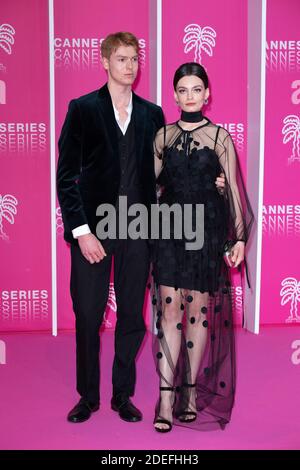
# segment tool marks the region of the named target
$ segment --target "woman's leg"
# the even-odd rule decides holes
[[[186,411],[190,410],[196,413],[196,387],[187,386],[195,384],[200,365],[203,357],[207,341],[208,323],[207,317],[208,293],[201,293],[198,291],[185,291],[186,303],[186,339],[187,351],[189,362],[189,366],[187,375],[185,379],[185,383],[183,397],[183,409]],[[186,414],[182,418],[188,420],[194,416]]]
[[[164,286],[160,286],[161,297],[162,301],[162,314],[160,326],[158,330],[159,350],[158,369],[160,377],[160,387],[173,387],[174,378],[174,374],[181,346],[181,334],[182,324],[181,324],[183,313],[181,309],[181,292],[172,287]],[[172,409],[174,397],[173,391],[167,390],[160,391],[160,400],[158,414],[157,418],[165,419],[172,422]],[[165,424],[156,422],[155,427],[161,429],[165,429],[169,427]]]

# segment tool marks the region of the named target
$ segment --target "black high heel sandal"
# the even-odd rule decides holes
[[[197,412],[190,410],[186,409],[186,410],[180,412],[177,417],[180,422],[185,423],[190,423],[195,421],[197,417]],[[182,386],[186,388],[192,388],[196,387],[196,383],[192,384],[186,383],[185,382]],[[186,417],[189,416],[188,418]]]
[[[157,432],[164,433],[170,432],[172,430],[173,424],[172,422],[164,418],[159,418],[159,417],[154,420],[154,428]],[[173,391],[174,393],[174,387],[159,387],[160,391]],[[168,428],[157,428],[155,425],[157,424],[164,424],[168,426]],[[175,403],[175,399],[174,402],[172,406],[172,411]]]

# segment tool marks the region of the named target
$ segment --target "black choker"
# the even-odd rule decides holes
[[[181,121],[194,123],[199,122],[203,120],[203,116],[202,111],[189,112],[185,111],[181,111]]]

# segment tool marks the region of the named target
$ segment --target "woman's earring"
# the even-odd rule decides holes
[[[204,102],[205,105],[209,104],[208,103],[208,99],[205,99]]]

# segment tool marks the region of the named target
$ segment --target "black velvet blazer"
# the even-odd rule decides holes
[[[117,126],[110,94],[106,83],[100,90],[94,91],[77,99],[71,100],[58,143],[59,149],[59,155],[57,171],[57,190],[64,223],[64,236],[66,241],[76,243],[71,232],[74,228],[87,223],[94,234],[99,219],[96,215],[97,206],[103,203],[115,204],[119,192],[120,176],[120,162],[117,135]],[[137,165],[139,181],[142,188],[142,202],[148,206],[155,201],[155,183],[153,141],[157,130],[165,124],[162,109],[158,106],[145,100],[133,93],[133,106],[132,117],[135,128],[135,140]]]

